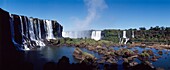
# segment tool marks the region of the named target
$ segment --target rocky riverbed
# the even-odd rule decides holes
[[[96,63],[99,64],[108,64],[106,63],[113,64],[117,64],[120,60],[124,60],[123,61],[122,65],[123,64],[125,68],[131,68],[136,67],[142,64],[142,65],[146,66],[151,69],[158,69],[152,65],[152,62],[156,62],[160,59],[163,54],[169,54],[169,52],[163,53],[161,50],[166,48],[164,48],[165,46],[167,47],[169,47],[169,45],[166,45],[165,44],[163,48],[162,46],[158,45],[156,46],[160,46],[161,48],[154,47],[152,47],[156,45],[154,45],[147,46],[146,44],[136,44],[126,45],[116,44],[113,46],[112,47],[110,43],[110,46],[108,46],[101,44],[96,44],[94,45],[82,43],[80,44],[63,44],[66,45],[76,47],[74,51],[73,56],[80,61],[80,63],[83,61]],[[93,54],[88,53],[81,50],[78,48],[85,48],[91,51],[93,51],[100,54],[101,55],[103,55],[99,58],[97,58],[93,56]],[[145,49],[141,51],[141,50],[138,49],[130,50],[136,47],[137,46],[143,48],[151,48],[149,49]],[[55,41],[50,41],[49,44],[52,45],[56,45],[56,43],[59,43]],[[159,50],[156,53],[150,49],[154,49]],[[119,48],[118,50],[114,49],[118,47]],[[142,63],[140,63],[135,60],[138,60]],[[158,68],[161,69],[163,68]],[[53,44],[54,42],[55,44]],[[60,45],[61,47],[61,44]]]

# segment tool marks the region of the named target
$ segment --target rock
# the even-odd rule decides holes
[[[139,51],[137,50],[132,51],[137,54]]]
[[[144,61],[144,63],[152,68],[154,68],[154,66],[152,65],[153,64],[148,61]]]
[[[151,56],[155,55],[154,54],[152,50],[147,50],[146,52]]]
[[[129,62],[127,58],[123,58],[123,61],[127,63]]]
[[[113,59],[113,58],[109,58],[106,62],[111,63],[112,64],[117,62]]]
[[[98,46],[95,48],[100,48],[101,50],[102,46]]]
[[[133,61],[133,57],[128,57],[127,60],[129,61]]]
[[[95,61],[96,59],[93,55],[86,52],[83,52],[81,49],[77,48],[76,48],[73,53],[73,56],[77,59],[81,61],[88,59],[90,60],[91,59]]]
[[[154,55],[151,59],[151,61],[155,62],[156,61],[159,59],[155,56]]]
[[[162,51],[158,51],[158,53],[159,55],[163,55],[163,52]]]
[[[100,63],[102,64],[105,63],[105,60],[101,60],[97,62]]]
[[[139,64],[136,62],[132,62],[128,64],[131,66],[135,66]]]
[[[86,52],[83,52],[82,56],[84,56],[86,58],[91,58],[91,59],[95,58],[93,55]]]

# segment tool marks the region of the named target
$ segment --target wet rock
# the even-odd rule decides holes
[[[103,60],[101,60],[97,62],[101,64],[105,63],[105,60],[101,59]]]
[[[146,52],[151,56],[155,55],[154,54],[152,50],[147,50]]]
[[[93,55],[86,52],[83,52],[81,49],[77,48],[76,48],[73,53],[73,56],[77,59],[81,61],[88,59],[96,60],[97,58],[96,59]]]
[[[159,55],[163,55],[163,52],[162,51],[158,51],[158,53]]]
[[[132,51],[137,54],[139,51],[137,50]]]
[[[133,57],[128,57],[127,60],[129,61],[133,61]]]
[[[127,63],[129,62],[127,58],[123,58],[123,60],[126,64]]]
[[[105,62],[112,63],[110,64],[116,63],[116,60],[112,58],[110,58]]]
[[[154,68],[154,66],[152,65],[153,64],[148,61],[144,61],[144,63],[152,68]]]
[[[136,62],[132,62],[128,64],[131,66],[135,66],[139,64]]]
[[[154,55],[151,59],[151,61],[155,62],[156,61],[159,59],[155,56]]]

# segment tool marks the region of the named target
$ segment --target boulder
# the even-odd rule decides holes
[[[133,61],[134,62],[129,63],[130,66],[134,66],[138,65],[138,63]]]
[[[159,55],[163,55],[163,52],[162,51],[158,51],[158,53]]]
[[[151,56],[155,55],[154,54],[152,50],[147,50],[146,52]]]
[[[126,64],[127,63],[129,62],[127,58],[123,58],[123,60]]]

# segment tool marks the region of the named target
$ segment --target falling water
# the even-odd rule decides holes
[[[41,30],[40,25],[40,21],[38,19],[38,29],[39,35],[38,34],[39,37],[39,41],[42,37],[41,36]]]
[[[132,31],[132,38],[134,38],[134,31]]]
[[[24,48],[24,50],[31,50],[27,47],[29,46],[26,44],[28,42],[22,37],[26,36],[24,35],[23,26],[23,22],[21,16],[18,17],[20,17],[21,27],[22,39],[23,44]]]
[[[91,39],[98,40],[102,39],[101,38],[101,31],[92,31]]]
[[[89,30],[85,30],[83,31],[66,31],[62,32],[62,36],[64,37],[75,38],[91,38],[91,31]]]
[[[14,19],[12,15],[10,13],[10,20],[9,18],[10,23],[11,33],[11,38],[13,43],[16,47],[17,50],[23,50],[19,47],[22,47],[15,41],[14,32],[14,22],[13,24]]]
[[[126,38],[126,31],[123,31],[123,38]]]
[[[124,41],[124,44],[128,44],[127,43],[129,39],[129,38],[126,37],[126,31],[123,31],[123,38],[120,38],[120,42],[122,45]]]
[[[47,35],[46,39],[48,40],[51,39],[55,39],[53,33],[52,22],[50,20],[46,20],[47,24],[46,22],[47,26]]]
[[[35,41],[36,39],[35,40],[35,35],[33,25],[33,19],[31,17],[29,20],[29,29],[30,39]]]

